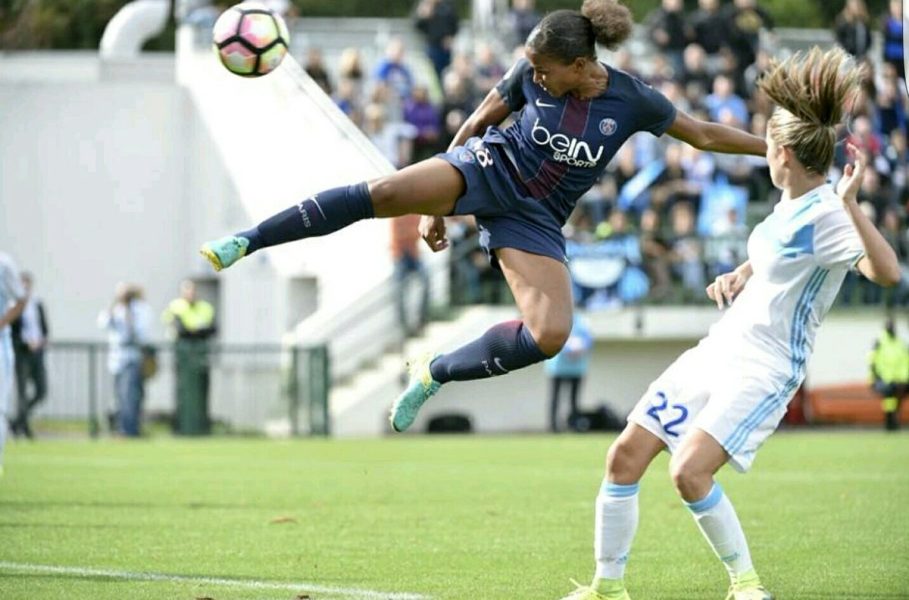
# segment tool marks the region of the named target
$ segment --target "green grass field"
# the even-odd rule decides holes
[[[593,499],[601,482],[603,457],[611,436],[550,437],[408,437],[371,441],[271,441],[252,439],[109,441],[52,441],[10,443],[0,492],[0,599],[225,599],[361,598],[406,600],[419,597],[452,600],[558,599],[571,589],[569,577],[586,583],[591,576]],[[743,520],[758,570],[780,600],[909,598],[909,435],[828,431],[778,434],[761,450],[752,473],[742,476],[725,469],[719,477]],[[642,484],[641,523],[626,577],[634,600],[724,599],[726,575],[676,496],[666,474],[667,456],[660,456]]]

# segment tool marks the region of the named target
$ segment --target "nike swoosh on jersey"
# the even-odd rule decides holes
[[[542,102],[538,97],[535,102],[536,106],[542,108],[553,108],[557,106],[554,104],[550,104]]]

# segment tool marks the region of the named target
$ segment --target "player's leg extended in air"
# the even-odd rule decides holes
[[[217,271],[228,268],[241,259],[260,249],[302,239],[326,235],[364,219],[402,216],[406,214],[446,215],[451,213],[458,198],[464,193],[465,185],[462,175],[452,166],[441,159],[431,158],[370,182],[340,187],[321,192],[272,216],[249,230],[208,242],[202,246],[201,252]]]
[[[567,269],[564,264],[551,258],[511,248],[499,248],[495,254],[520,310],[523,320],[502,323],[491,328],[478,339],[450,353],[421,359],[412,367],[409,386],[395,402],[390,419],[395,431],[403,431],[410,427],[423,403],[448,381],[471,380],[501,375],[546,359],[559,351],[570,333],[572,314],[571,288]],[[408,167],[394,174],[367,183],[337,188],[320,193],[273,216],[252,229],[205,244],[201,251],[217,270],[229,267],[240,259],[262,248],[301,239],[329,234],[362,219],[417,214],[440,216],[451,214],[457,201],[465,192],[465,183],[460,172],[446,161],[433,158]],[[433,250],[443,249],[445,244],[433,245]]]
[[[452,352],[434,357],[424,357],[411,368],[411,377],[407,388],[394,403],[390,418],[392,426],[396,431],[403,431],[410,427],[423,403],[436,392],[441,385],[450,381],[474,380],[505,374],[541,361],[558,353],[570,334],[572,319],[572,304],[569,274],[565,265],[549,257],[533,254],[512,248],[499,248],[496,252],[499,265],[516,300],[522,319],[498,324],[491,328],[479,338]]]

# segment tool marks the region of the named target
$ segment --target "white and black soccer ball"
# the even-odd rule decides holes
[[[213,33],[214,47],[223,65],[232,73],[246,77],[257,77],[268,74],[278,66],[286,55],[289,45],[289,33],[285,22],[282,17],[262,4],[255,2],[243,2],[228,9],[219,17],[214,26]]]

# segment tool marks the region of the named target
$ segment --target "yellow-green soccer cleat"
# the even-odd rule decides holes
[[[602,580],[616,583],[610,591],[599,591],[595,586],[584,586],[571,579],[572,584],[576,585],[576,589],[561,600],[630,600],[630,597],[625,589],[621,580]]]
[[[233,236],[227,236],[216,240],[207,242],[201,247],[200,252],[211,264],[216,271],[220,271],[227,268],[246,255],[246,252],[250,241],[243,237]]]
[[[763,587],[754,569],[740,576],[734,581],[730,587],[726,600],[773,600],[773,596]]]
[[[759,585],[756,587],[744,588],[734,585],[730,587],[726,600],[774,600],[774,598],[763,586]]]
[[[409,376],[409,384],[403,393],[397,398],[392,407],[389,418],[392,428],[397,432],[403,432],[412,425],[422,405],[437,392],[441,384],[433,379],[430,370],[430,364],[438,355],[427,354],[408,364]]]

